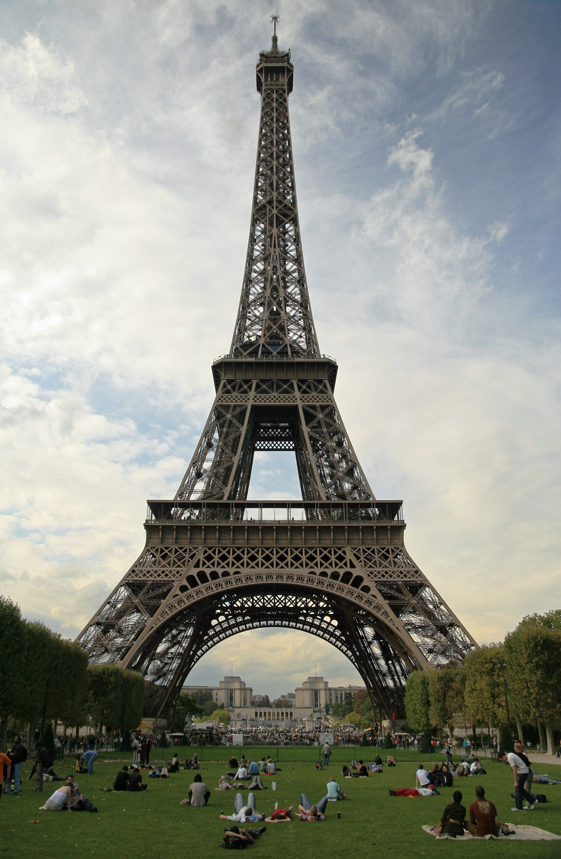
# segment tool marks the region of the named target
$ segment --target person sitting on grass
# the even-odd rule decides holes
[[[234,776],[235,781],[245,780],[250,777],[246,767],[240,764]]]
[[[324,814],[328,801],[328,797],[326,796],[315,805],[312,806],[306,795],[302,793],[299,807],[299,811],[296,816],[300,817],[302,821],[306,821],[315,822],[325,820],[325,814]]]
[[[184,805],[190,804],[193,807],[202,807],[206,805],[210,796],[210,790],[206,784],[202,781],[202,777],[200,773],[197,773],[194,777],[193,783],[189,786],[188,795],[188,800],[182,800],[179,804]]]
[[[259,762],[259,770],[260,774],[266,774],[267,772],[267,765],[266,758],[263,756]]]
[[[76,756],[76,763],[75,768],[76,772],[82,773],[87,771],[87,768],[83,766],[83,756],[81,752],[79,752]]]
[[[177,753],[174,753],[174,755],[172,759],[172,761],[169,767],[168,772],[172,773],[176,773],[179,772],[179,759]]]
[[[470,774],[475,775],[486,774],[486,771],[482,767],[477,757],[472,763],[470,767]]]
[[[382,759],[378,753],[375,758],[374,762],[378,767],[382,767],[383,765]]]
[[[429,784],[425,787],[405,789],[389,790],[390,796],[411,796],[409,797],[425,796],[440,795],[435,786]]]
[[[388,755],[386,765],[389,767],[395,767],[396,765],[396,760],[394,756]]]
[[[113,789],[116,791],[126,791],[128,787],[130,776],[128,772],[128,767],[126,764],[118,773],[115,778],[113,784]]]
[[[267,761],[267,771],[268,775],[275,775],[277,771],[277,768],[275,763],[270,756]]]
[[[138,792],[147,790],[147,785],[143,784],[143,781],[141,773],[138,767],[135,766],[130,776],[129,782],[127,787],[127,791],[132,792]]]
[[[440,822],[434,829],[434,835],[446,834],[455,838],[464,834],[464,825],[466,813],[466,808],[461,804],[462,798],[462,793],[455,790],[452,797],[453,801],[445,806]]]
[[[367,768],[364,764],[362,760],[358,760],[357,762],[358,766],[358,776],[361,777],[368,777],[368,773]]]
[[[470,821],[465,826],[471,834],[478,837],[483,837],[487,835],[493,835],[498,836],[500,830],[503,825],[496,821],[497,813],[496,808],[492,802],[485,799],[485,791],[483,787],[479,785],[475,787],[476,800],[470,807]]]
[[[262,777],[259,775],[255,775],[251,784],[249,785],[248,790],[252,791],[253,790],[267,790],[267,787],[263,785]]]
[[[343,778],[351,778],[353,777],[350,769],[345,763],[342,768],[341,774]]]
[[[328,801],[336,801],[345,799],[346,795],[343,793],[334,776],[332,776],[329,780],[327,784],[327,797]]]
[[[243,823],[247,821],[258,822],[263,820],[263,815],[256,811],[255,793],[249,793],[247,806],[244,804],[242,795],[239,791],[235,796],[234,811],[234,815],[225,815],[223,811],[220,812],[219,819],[226,819],[238,823]]]
[[[240,829],[236,824],[228,829],[224,830],[223,846],[229,849],[242,849],[254,843],[256,838],[263,834],[267,830],[264,826],[257,830],[248,830]]]
[[[279,803],[276,801],[274,810],[270,817],[265,818],[265,822],[275,823],[280,822],[291,822],[291,817],[293,810],[294,806],[291,806],[287,809],[283,809],[279,808]]]

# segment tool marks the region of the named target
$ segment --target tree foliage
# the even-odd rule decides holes
[[[460,667],[451,667],[428,673],[429,715],[429,720],[432,727],[441,729],[448,725],[452,736],[454,727],[457,723],[458,715],[462,712],[464,703],[464,670]]]
[[[16,712],[18,704],[17,697],[24,670],[24,628],[19,607],[7,598],[0,596],[0,720],[4,721]]]
[[[415,671],[408,676],[405,695],[405,705],[407,724],[415,731],[421,732],[422,731],[426,732],[429,725],[429,672]]]
[[[168,720],[168,732],[179,732],[184,731],[188,717],[193,716],[204,716],[204,710],[202,706],[198,705],[194,697],[186,692],[181,692],[178,698],[173,714],[171,714]]]
[[[217,708],[219,709],[215,709],[211,715],[212,720],[225,725],[229,725],[231,720],[230,713],[226,710],[222,708]]]
[[[115,665],[89,665],[88,669],[89,681],[89,692],[87,704],[87,710],[96,725],[104,726],[108,729],[122,728],[129,729],[138,727],[142,719],[142,710],[144,698],[144,678],[137,672],[125,670]]]
[[[505,682],[504,667],[505,656],[503,645],[492,644],[481,648],[470,653],[465,660],[465,714],[470,723],[474,725],[507,725],[506,711]]]

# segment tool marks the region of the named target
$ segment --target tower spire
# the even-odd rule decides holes
[[[279,20],[279,15],[272,15],[271,20],[273,24],[273,31],[272,42],[271,53],[275,52],[274,53],[278,52],[278,40],[276,32],[276,26]]]
[[[242,291],[230,353],[231,357],[316,357],[320,353],[312,315],[304,266],[297,204],[288,103],[288,97],[293,87],[293,66],[290,60],[290,51],[278,51],[276,31],[278,16],[272,16],[274,29],[271,52],[261,51],[256,69],[257,89],[261,96],[261,109],[253,199],[248,246]]]

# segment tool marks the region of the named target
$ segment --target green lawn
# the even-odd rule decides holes
[[[46,784],[42,797],[34,793],[35,780],[27,780],[31,765],[25,764],[20,799],[3,796],[0,805],[0,857],[22,856],[31,859],[60,856],[125,859],[221,856],[219,848],[225,822],[218,819],[220,809],[232,813],[234,792],[218,792],[214,790],[232,749],[201,749],[203,780],[213,789],[209,805],[202,809],[178,806],[186,795],[194,773],[184,770],[166,780],[148,780],[148,791],[142,794],[104,793],[99,788],[111,785],[119,766],[117,753],[97,758],[94,776],[82,775],[77,778],[83,793],[98,805],[100,814],[38,812],[38,808],[55,789],[56,783]],[[329,805],[324,823],[302,823],[297,819],[289,824],[269,825],[268,830],[250,850],[255,855],[288,859],[327,859],[361,851],[379,857],[403,857],[409,859],[426,856],[504,857],[536,857],[542,859],[561,856],[560,842],[476,842],[464,844],[436,840],[422,832],[421,824],[436,823],[453,790],[444,788],[440,797],[406,799],[388,796],[388,788],[414,786],[414,773],[422,757],[401,752],[397,767],[365,779],[339,780],[348,797],[345,802]],[[270,789],[257,794],[257,809],[270,814],[277,799],[282,806],[297,805],[302,791],[314,802],[324,796],[328,775],[340,775],[340,763],[356,757],[373,760],[373,751],[336,749],[330,766],[320,773],[312,769],[318,755],[317,749],[281,747],[278,751],[280,771],[276,776],[277,792],[271,790],[272,777],[264,780]],[[548,803],[529,813],[511,814],[512,773],[504,765],[486,761],[488,775],[457,781],[456,787],[464,792],[464,805],[470,806],[476,782],[481,781],[498,808],[501,819],[515,824],[519,820],[561,834],[561,786],[540,786],[538,790],[548,796]],[[57,760],[56,769],[62,775],[73,770],[71,757],[63,763]],[[537,767],[537,772],[561,773],[561,767]],[[272,750],[261,748],[254,750],[257,758]],[[193,749],[181,749],[179,755],[192,754]],[[161,758],[159,749],[151,758]]]

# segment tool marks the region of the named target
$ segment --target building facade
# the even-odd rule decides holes
[[[351,699],[358,690],[365,690],[364,686],[351,685],[330,687],[328,682],[321,676],[310,676],[292,693],[288,693],[281,698],[288,702],[285,706],[276,707],[263,705],[267,696],[257,695],[253,697],[253,691],[239,676],[225,676],[218,687],[196,686],[184,686],[182,690],[194,696],[203,693],[210,693],[217,706],[230,710],[231,726],[235,729],[274,728],[285,729],[303,727],[323,718],[326,714],[326,706],[344,702],[349,695]]]
[[[253,689],[246,686],[245,682],[238,676],[226,676],[219,683],[218,687],[196,686],[183,686],[181,690],[193,696],[201,694],[209,693],[217,707],[221,707],[226,709],[251,707],[253,698]]]

